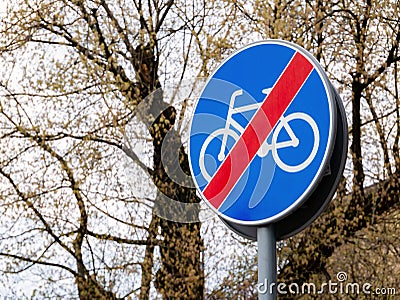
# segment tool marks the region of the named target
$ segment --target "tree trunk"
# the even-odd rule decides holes
[[[201,200],[196,196],[195,189],[188,186],[187,182],[175,182],[168,174],[167,169],[173,167],[174,164],[179,164],[184,173],[189,176],[184,180],[190,180],[190,174],[188,158],[181,144],[181,136],[173,129],[176,119],[176,109],[164,103],[163,92],[159,87],[159,83],[157,71],[157,60],[154,51],[149,44],[137,47],[138,55],[141,59],[137,66],[141,80],[140,93],[145,105],[145,111],[140,111],[141,117],[149,126],[149,131],[152,137],[153,145],[153,170],[151,174],[154,183],[158,190],[158,196],[155,202],[155,209],[160,211],[170,209],[171,211],[164,211],[163,216],[176,213],[173,207],[160,207],[159,199],[166,197],[175,201],[186,203],[197,203]],[[204,277],[201,258],[203,248],[200,233],[200,223],[179,223],[157,216],[153,214],[153,220],[158,224],[162,240],[160,248],[161,260],[161,266],[156,275],[155,286],[164,299],[203,299]],[[141,295],[145,300],[148,293],[149,284],[150,258],[153,249],[148,245],[145,261],[142,270],[147,270],[143,274],[145,283]],[[157,234],[159,230],[151,230],[150,235]],[[165,153],[163,145],[167,147],[169,153]],[[170,161],[177,157],[180,161]],[[158,88],[157,92],[149,93]],[[168,133],[169,139],[165,139]]]

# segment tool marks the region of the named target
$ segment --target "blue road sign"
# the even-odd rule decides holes
[[[226,59],[209,78],[196,105],[190,130],[189,157],[193,178],[202,197],[214,211],[226,220],[245,225],[258,225],[274,222],[292,212],[303,203],[316,187],[325,173],[332,152],[336,125],[336,115],[334,93],[327,77],[317,61],[305,50],[288,42],[273,40],[268,40],[250,45],[238,51]]]

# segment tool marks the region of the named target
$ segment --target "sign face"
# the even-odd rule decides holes
[[[316,60],[307,52],[296,45],[284,41],[268,40],[247,46],[227,58],[209,78],[196,105],[190,130],[189,149],[189,157],[193,178],[202,197],[214,211],[226,220],[245,225],[258,225],[274,222],[293,212],[313,191],[325,173],[332,151],[336,125],[336,115],[334,95],[328,79]]]

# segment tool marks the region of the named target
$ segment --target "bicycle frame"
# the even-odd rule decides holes
[[[224,155],[228,135],[229,129],[230,125],[231,126],[237,130],[238,130],[241,135],[245,129],[237,122],[232,118],[232,115],[235,114],[249,111],[253,110],[257,110],[261,105],[263,103],[258,103],[246,105],[236,108],[234,107],[235,101],[237,97],[242,95],[244,90],[240,89],[232,93],[230,100],[228,113],[223,135],[220,152],[218,155],[218,158],[221,162],[225,157],[225,153]]]
[[[235,101],[237,97],[243,95],[243,90],[240,89],[232,93],[230,100],[228,113],[227,118],[225,125],[220,151],[217,158],[221,161],[225,158],[225,154],[224,154],[230,126],[234,127],[241,135],[245,129],[231,117],[235,114],[254,110],[258,110],[262,104],[262,102],[258,103],[250,104],[239,107],[234,108]],[[269,144],[265,141],[258,152],[259,156],[263,157],[267,155],[270,150],[274,147],[277,149],[289,147],[298,147],[299,141],[290,126],[285,119],[285,117],[281,116],[280,121],[287,132],[290,138],[290,140],[273,144]],[[269,93],[271,89],[265,89],[262,91],[265,95]]]

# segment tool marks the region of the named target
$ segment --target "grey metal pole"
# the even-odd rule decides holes
[[[258,227],[257,230],[258,256],[258,300],[277,300],[277,271],[276,248],[276,237],[275,235],[274,224],[263,227]]]

